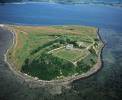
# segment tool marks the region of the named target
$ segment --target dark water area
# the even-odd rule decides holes
[[[58,4],[38,3],[40,4],[35,3],[33,4],[11,4],[1,5],[0,8],[0,23],[10,24],[25,25],[65,25],[75,25],[73,24],[82,25],[86,25],[98,27],[100,28],[100,34],[102,38],[106,43],[106,45],[104,49],[102,54],[103,60],[103,65],[101,70],[92,76],[83,80],[78,80],[71,83],[71,89],[68,89],[62,88],[62,93],[53,95],[48,92],[44,87],[36,88],[30,88],[28,84],[25,82],[18,79],[16,75],[13,73],[11,71],[7,65],[3,60],[3,56],[6,51],[6,49],[10,46],[12,39],[12,34],[6,30],[1,28],[0,29],[0,100],[121,100],[122,96],[122,8],[113,7],[101,5],[62,5]]]

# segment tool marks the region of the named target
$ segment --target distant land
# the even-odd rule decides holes
[[[68,3],[73,4],[71,3],[75,4],[86,3],[92,3],[105,4],[121,4],[122,2],[122,0],[0,0],[0,3],[5,3],[18,2],[45,2],[58,3],[67,4]]]

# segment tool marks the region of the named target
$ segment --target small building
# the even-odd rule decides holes
[[[73,49],[73,44],[67,44],[66,47],[66,49]]]
[[[0,27],[4,27],[4,25],[2,24],[0,24]]]

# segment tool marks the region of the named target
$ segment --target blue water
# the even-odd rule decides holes
[[[76,24],[89,25],[98,26],[96,27],[116,28],[121,29],[122,27],[121,17],[122,15],[122,10],[121,8],[109,7],[102,5],[83,5],[85,4],[79,5],[63,5],[57,4],[39,3],[31,3],[29,4],[7,4],[3,6],[0,6],[0,23],[8,23],[23,24],[42,25],[50,25],[71,24]]]
[[[74,81],[71,85],[71,89],[65,89],[63,86],[62,90],[62,93],[59,95],[52,95],[49,93],[55,90],[49,91],[48,91],[47,87],[37,88],[30,88],[28,84],[26,82],[22,82],[18,80],[14,74],[9,70],[6,64],[2,63],[0,58],[0,100],[55,100],[121,100],[122,96],[122,8],[100,5],[90,5],[86,4],[78,5],[63,5],[59,4],[39,3],[29,3],[27,4],[12,4],[0,5],[0,23],[10,24],[25,25],[68,25],[66,24],[75,25],[73,24],[82,25],[95,26],[100,28],[100,34],[102,37],[103,41],[105,41],[106,45],[104,49],[102,54],[103,58],[103,64],[102,68],[99,72],[88,78],[83,80]],[[0,48],[6,48],[6,45],[10,42],[4,40],[10,40],[10,33],[6,32],[5,30],[1,30],[0,33],[0,37],[2,37],[2,39],[0,39]],[[4,49],[0,49],[1,50],[0,54],[3,55],[3,53]]]

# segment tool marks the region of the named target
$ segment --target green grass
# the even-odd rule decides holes
[[[89,52],[87,50],[83,49],[76,49],[68,50],[64,48],[59,50],[58,50],[54,52],[53,51],[53,55],[66,60],[73,62],[77,61],[77,60],[82,58],[86,56],[84,55],[87,55]]]

